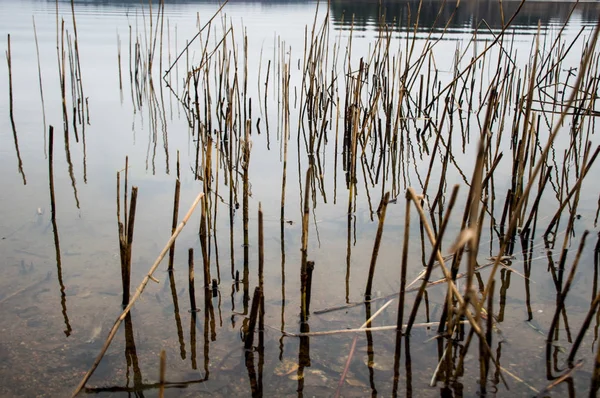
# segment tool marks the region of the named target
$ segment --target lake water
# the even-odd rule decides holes
[[[0,28],[6,51],[10,34],[13,133],[7,62],[0,65],[0,169],[0,253],[0,396],[69,396],[94,361],[123,306],[117,213],[117,172],[121,171],[122,196],[126,156],[128,188],[138,186],[132,254],[131,293],[137,288],[171,235],[175,180],[181,181],[179,221],[195,198],[208,185],[208,261],[216,289],[203,289],[200,205],[177,239],[172,275],[164,259],[130,314],[81,394],[159,396],[159,353],[166,350],[166,396],[259,396],[334,396],[348,358],[352,356],[341,390],[341,396],[476,396],[480,390],[478,352],[474,337],[460,377],[449,384],[429,385],[443,350],[434,339],[438,326],[414,328],[398,352],[395,330],[355,334],[340,334],[299,338],[283,334],[357,328],[386,301],[311,316],[301,325],[302,224],[307,170],[313,164],[309,192],[307,256],[313,265],[310,311],[363,301],[378,225],[377,210],[385,192],[391,192],[372,285],[374,298],[399,292],[406,189],[427,194],[426,213],[437,234],[454,184],[461,186],[441,249],[445,256],[458,235],[493,81],[498,87],[499,105],[492,118],[486,174],[497,156],[503,154],[482,197],[487,197],[477,261],[481,266],[498,253],[502,215],[518,152],[525,102],[539,22],[539,66],[531,109],[537,115],[531,131],[531,156],[523,175],[527,181],[581,69],[582,52],[600,14],[597,2],[563,2],[527,1],[499,43],[495,39],[520,3],[485,1],[443,4],[437,1],[399,2],[335,1],[330,4],[300,1],[229,1],[196,40],[195,36],[220,7],[214,2],[167,1],[163,5],[125,1],[52,2],[0,0]],[[509,391],[492,365],[487,384],[487,394],[529,396],[547,386],[545,347],[561,284],[566,280],[585,229],[589,231],[553,348],[553,372],[567,370],[566,358],[598,288],[598,164],[593,163],[577,197],[563,213],[550,243],[544,243],[543,232],[581,173],[587,139],[596,150],[598,59],[596,52],[582,85],[591,97],[578,96],[579,111],[569,112],[546,161],[552,168],[529,239],[517,240],[509,254],[511,263],[497,272],[494,302],[497,323],[491,347],[502,367]],[[250,351],[245,351],[241,332],[247,327],[252,295],[259,283],[258,204],[264,212],[264,329]],[[569,381],[554,388],[549,395],[589,394],[599,321],[596,316],[577,354],[584,362]],[[407,281],[415,279],[427,264],[432,247],[412,207]],[[447,287],[431,286],[417,316],[417,323],[440,321]],[[188,295],[188,248],[194,248],[197,313],[193,316]],[[49,183],[49,126],[54,126],[53,177],[56,211],[53,223]],[[345,143],[354,125],[371,134],[355,141],[355,174]],[[397,299],[373,321],[373,326],[396,325]],[[244,172],[248,166],[248,244],[244,244]],[[568,256],[557,283],[554,267],[564,249]],[[481,289],[490,274],[491,266],[478,272],[475,286]],[[519,227],[523,227],[537,193],[537,179]],[[453,337],[457,351],[464,347],[468,330]],[[207,147],[211,147],[211,170],[204,169]],[[404,95],[402,114],[383,105],[395,106]],[[415,296],[407,295],[405,323]],[[404,71],[409,87],[398,88]],[[64,109],[60,65],[64,67]],[[459,84],[442,91],[455,77]],[[566,232],[571,208],[573,226]],[[444,277],[437,269],[431,280]]]

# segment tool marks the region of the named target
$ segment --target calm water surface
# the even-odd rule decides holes
[[[282,331],[299,333],[302,201],[308,158],[298,121],[301,114],[304,47],[315,21],[328,27],[328,78],[340,80],[331,100],[343,106],[345,73],[359,70],[360,59],[375,64],[369,57],[381,36],[380,23],[389,25],[391,62],[406,62],[408,40],[415,38],[412,63],[431,41],[439,39],[420,74],[434,73],[441,86],[430,85],[431,96],[491,42],[519,3],[485,1],[440,7],[440,2],[424,2],[417,32],[412,31],[419,2],[392,2],[382,11],[368,1],[332,1],[330,5],[298,1],[249,2],[232,0],[192,45],[163,82],[160,75],[219,7],[215,2],[166,1],[163,25],[157,23],[158,5],[130,1],[78,1],[74,3],[86,111],[77,127],[78,143],[70,126],[69,147],[73,179],[66,158],[60,80],[57,57],[57,25],[65,24],[66,93],[70,125],[73,121],[67,37],[74,39],[70,2],[0,0],[0,33],[11,40],[14,117],[24,177],[19,172],[10,118],[7,63],[0,65],[0,205],[0,336],[0,396],[68,396],[91,365],[122,307],[116,201],[116,173],[129,164],[128,183],[139,188],[132,258],[132,292],[138,285],[170,236],[174,188],[180,156],[181,217],[203,186],[194,173],[196,158],[196,125],[188,121],[185,77],[187,70],[198,67],[205,52],[224,50],[219,41],[227,30],[226,55],[237,62],[238,86],[246,85],[246,117],[252,120],[248,252],[244,259],[241,165],[232,172],[236,191],[231,198],[224,153],[214,142],[211,208],[213,225],[209,248],[211,275],[219,284],[214,297],[202,289],[201,250],[198,234],[200,211],[196,211],[176,242],[174,277],[170,279],[165,260],[139,300],[82,394],[102,394],[106,396],[158,395],[159,353],[164,348],[167,356],[167,396],[211,396],[251,395],[254,382],[265,396],[332,396],[350,352],[353,336],[345,334],[301,339],[283,336]],[[362,300],[377,228],[376,210],[384,192],[391,191],[384,231],[373,284],[375,297],[398,292],[404,218],[404,192],[409,186],[421,193],[436,136],[417,137],[426,124],[425,117],[413,121],[395,173],[379,174],[376,160],[360,168],[352,213],[348,216],[348,192],[342,157],[344,114],[336,117],[335,108],[326,118],[327,142],[320,148],[318,178],[312,186],[308,258],[314,262],[311,310]],[[520,243],[513,249],[512,268],[529,278],[503,270],[497,279],[495,305],[502,312],[492,348],[502,365],[527,383],[506,376],[510,391],[490,373],[487,392],[528,396],[546,386],[544,344],[558,295],[547,262],[558,261],[566,226],[565,216],[558,230],[556,248],[545,248],[541,234],[558,207],[559,173],[570,141],[567,124],[552,150],[552,187],[541,198],[529,267],[524,264]],[[413,329],[408,352],[402,346],[398,385],[393,385],[396,333],[391,331],[359,335],[342,396],[440,395],[475,396],[479,390],[477,350],[471,347],[461,380],[447,388],[428,386],[439,357],[433,329]],[[568,20],[572,2],[527,2],[504,39],[518,68],[515,79],[524,78],[539,25],[545,53],[565,22],[564,49],[573,42],[560,70],[578,72],[583,44],[589,38],[600,10],[595,2],[580,3]],[[485,114],[487,86],[497,70],[497,49],[477,64],[473,100],[477,110],[465,123],[472,127],[470,136],[452,135],[453,156],[447,171],[442,168],[443,151],[438,150],[428,193],[433,196],[444,174],[443,197],[453,184],[461,184],[458,209],[452,220],[443,250],[446,254],[457,234],[477,151],[478,133]],[[577,333],[596,289],[598,185],[593,176],[600,171],[595,164],[582,187],[573,234],[567,241],[569,270],[583,231],[591,231],[566,307],[573,336]],[[256,350],[254,363],[245,362],[241,329],[246,325],[251,293],[258,284],[257,210],[260,202],[265,215],[265,314],[264,347]],[[309,317],[310,331],[358,328],[365,320],[365,306]],[[499,220],[510,183],[513,147],[508,136],[497,146],[505,157],[495,172],[492,215]],[[290,114],[285,215],[282,223],[280,206],[284,150],[283,63],[290,67]],[[414,217],[411,226],[408,280],[412,281],[423,268],[431,249]],[[594,324],[577,355],[586,361],[573,380],[577,394],[587,394],[595,353]],[[142,60],[155,45],[153,90],[137,97],[135,65],[136,43]],[[54,126],[54,177],[56,201],[56,228],[61,245],[57,254],[51,217],[47,151],[47,126]],[[426,313],[422,305],[416,322],[439,321],[446,292],[444,287],[429,288]],[[483,265],[498,250],[498,227],[486,216],[478,262]],[[194,249],[198,314],[191,316],[187,276],[188,248]],[[373,326],[395,325],[397,305],[395,301],[374,321]],[[563,368],[570,345],[562,323],[558,367]],[[211,71],[209,78],[213,110],[218,102],[218,75]],[[33,24],[35,20],[44,103],[42,107]],[[540,146],[548,135],[551,120],[540,120]],[[515,104],[512,100],[504,128],[510,134]],[[362,150],[380,156],[379,144],[369,141]],[[236,283],[234,273],[247,269],[249,280]],[[552,391],[558,397],[569,393],[564,383]],[[568,185],[574,185],[578,171],[569,168]],[[368,311],[374,313],[385,301],[378,301]],[[216,55],[210,62],[212,70],[219,66]],[[412,306],[413,296],[408,297],[406,314]],[[381,167],[391,170],[389,156]]]

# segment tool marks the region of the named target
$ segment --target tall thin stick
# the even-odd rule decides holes
[[[307,270],[308,230],[309,211],[310,183],[313,169],[310,165],[306,173],[305,186],[305,190],[303,208],[302,228],[301,249],[301,316],[302,322],[306,322],[308,316],[306,302],[306,292]]]
[[[36,45],[36,51],[38,71],[38,76],[40,91],[42,109],[42,113],[44,130],[44,154],[47,155],[47,139],[45,133],[47,129],[46,122],[45,105],[43,91],[42,78],[40,61],[39,48],[36,26],[34,17],[32,16],[35,43]]]
[[[399,331],[402,332],[402,327],[404,308],[405,293],[406,283],[406,279],[408,256],[409,228],[410,230],[410,196],[407,191],[406,195],[405,212],[405,223],[404,230],[403,247],[401,267],[401,282],[399,300],[398,309],[397,326]]]
[[[9,112],[12,129],[13,133],[13,137],[18,161],[19,172],[21,173],[24,185],[26,185],[26,178],[23,169],[23,164],[21,158],[18,144],[18,140],[16,128],[14,119],[13,110],[13,99],[12,76],[11,48],[10,41],[10,33],[7,36],[7,43],[8,47],[6,53],[6,57],[8,66],[9,86]]]
[[[194,269],[193,252],[193,248],[189,248],[188,255],[188,266],[189,274],[188,272],[189,290],[189,295],[191,308],[191,312],[197,312],[195,296],[195,285],[194,278],[195,280]]]
[[[177,226],[177,222],[179,209],[180,187],[180,182],[179,177],[176,181],[174,197],[173,211],[172,228],[172,233],[174,232]],[[175,248],[175,244],[173,244],[170,249],[169,254],[169,258],[168,271],[172,271],[173,269],[174,256]]]

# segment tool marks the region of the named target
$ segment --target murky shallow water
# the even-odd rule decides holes
[[[63,120],[56,52],[56,3],[2,1],[1,32],[11,35],[14,114],[27,186],[18,172],[8,111],[8,95],[1,96],[0,160],[2,191],[0,318],[0,393],[4,396],[68,396],[93,361],[121,308],[120,264],[116,216],[116,172],[123,169],[125,156],[129,157],[129,184],[139,187],[132,261],[132,291],[143,277],[169,237],[177,152],[181,159],[181,216],[203,186],[194,177],[196,146],[184,109],[165,87],[162,116],[145,99],[141,107],[131,98],[129,36],[147,46],[150,9],[137,3],[85,2],[75,4],[83,85],[89,104],[85,161],[82,143],[70,143],[79,204],[77,208],[63,148],[62,131],[55,133],[54,170],[61,263],[58,269],[50,213],[47,164],[32,15],[37,27],[47,124],[61,130]],[[264,349],[256,352],[252,367],[247,364],[240,333],[245,317],[244,283],[235,284],[231,270],[244,272],[241,206],[234,216],[233,257],[231,253],[229,223],[229,188],[223,182],[225,168],[216,180],[222,199],[217,199],[216,238],[211,241],[211,274],[219,280],[218,297],[204,301],[197,211],[176,242],[174,283],[170,283],[165,261],[155,275],[161,284],[150,283],[89,382],[87,393],[158,395],[159,351],[167,352],[167,395],[251,395],[251,381],[257,379],[265,396],[333,396],[352,343],[352,334],[305,338],[283,337],[280,331],[299,332],[302,194],[308,158],[304,144],[297,139],[305,28],[310,32],[317,4],[304,2],[262,3],[231,2],[217,19],[208,48],[213,48],[223,26],[231,26],[241,74],[243,66],[243,31],[248,30],[248,97],[252,99],[253,126],[261,117],[261,133],[253,131],[249,172],[251,185],[247,291],[252,292],[258,281],[257,209],[260,201],[265,215],[265,314]],[[315,189],[308,244],[310,258],[316,265],[313,277],[311,310],[362,300],[377,227],[376,208],[384,191],[391,190],[396,202],[389,205],[373,284],[376,296],[398,292],[404,218],[404,190],[410,185],[421,191],[435,136],[425,144],[408,135],[404,173],[373,183],[376,167],[360,175],[355,210],[348,222],[348,193],[340,159],[335,158],[335,121],[328,126],[328,148],[321,153],[323,184]],[[548,260],[540,232],[534,241],[529,283],[504,269],[497,280],[496,308],[502,313],[493,347],[503,366],[539,390],[546,386],[544,349],[547,330],[555,309],[556,289],[547,269]],[[359,336],[342,394],[346,396],[392,395],[396,334],[392,330]],[[578,331],[595,289],[594,252],[598,190],[591,177],[583,185],[573,237],[569,242],[569,267],[584,229],[591,231],[566,308],[573,335]],[[446,390],[428,386],[439,356],[434,329],[413,329],[409,346],[401,345],[398,395],[436,396]],[[345,46],[350,33],[349,14],[355,13],[352,48],[353,65],[371,52],[376,40],[376,8],[367,3],[335,2],[331,6],[330,40]],[[447,33],[435,48],[435,66],[442,81],[452,78],[455,49],[467,50],[475,21],[486,20],[498,33],[497,9],[485,2],[480,8],[460,7]],[[524,73],[539,18],[546,40],[555,38],[569,11],[569,3],[531,3],[516,21],[513,44]],[[214,3],[174,3],[165,4],[164,69],[197,31],[196,18],[203,24],[218,8]],[[285,222],[280,224],[282,163],[281,62],[290,60],[291,131],[287,175]],[[447,174],[447,186],[462,184],[459,203],[464,203],[468,189],[460,174],[470,177],[477,152],[475,134],[463,150],[458,133],[453,138],[455,157]],[[310,331],[358,328],[365,320],[365,306],[309,317]],[[565,40],[570,44],[582,26],[588,38],[598,12],[598,5],[588,2],[577,8],[566,29]],[[451,386],[455,395],[475,396],[479,388],[476,349],[471,348],[461,382]],[[422,253],[419,225],[412,219],[408,281],[420,272],[431,248]],[[587,362],[574,378],[577,393],[588,390],[594,355],[591,329],[578,355]],[[494,216],[499,219],[511,173],[511,160],[505,160],[495,174]],[[195,249],[198,312],[195,321],[188,309],[187,250]],[[429,288],[427,316],[422,307],[416,322],[438,321],[446,294],[443,286]],[[483,231],[479,262],[497,253],[498,238],[488,219]],[[423,9],[415,54],[422,50],[438,9],[429,5]],[[540,205],[538,228],[541,232],[559,205],[553,192],[545,192]],[[496,386],[498,395],[532,395],[526,384],[507,377],[510,392],[492,375],[488,387]],[[396,324],[396,301],[374,321],[373,327]],[[564,60],[563,69],[579,66],[581,39]],[[562,166],[562,153],[569,145],[568,137],[560,136],[554,148],[555,165]],[[485,82],[494,75],[494,52],[478,70]],[[184,64],[170,75],[177,94],[183,93]],[[447,250],[459,229],[461,204],[447,233]],[[59,15],[72,33],[70,3],[59,3]],[[198,64],[203,49],[196,43],[185,58],[191,66]],[[406,31],[394,31],[394,52],[406,46]],[[526,273],[518,242],[511,268]],[[431,175],[436,190],[442,169],[439,156]],[[268,65],[271,69],[267,106],[262,102]],[[407,20],[407,13],[390,6],[387,14]],[[477,47],[494,39],[490,33],[479,33]],[[557,262],[564,234],[558,236],[552,259]],[[119,89],[118,41],[120,45],[123,91]],[[8,79],[0,79],[0,92],[8,93]],[[340,59],[335,72],[342,80],[345,70]],[[568,393],[565,384],[555,388],[557,396]],[[370,310],[372,314],[385,302],[379,301]],[[153,5],[153,24],[155,29],[157,5]],[[513,152],[503,143],[506,159]],[[414,300],[409,296],[405,318]],[[242,203],[241,188],[234,203]],[[560,352],[559,367],[567,356]],[[326,6],[320,5],[319,22]],[[569,349],[565,336],[559,342]],[[3,64],[0,75],[9,75]],[[411,16],[418,5],[411,3]],[[489,271],[480,272],[485,281]]]

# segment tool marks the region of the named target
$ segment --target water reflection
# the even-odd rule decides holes
[[[517,267],[524,267],[526,319],[544,324],[544,312],[534,312],[530,279],[536,277],[552,283],[546,292],[551,302],[562,292],[566,249],[556,251],[562,255],[557,263],[550,244],[545,252],[551,273],[546,279],[535,273],[534,243],[538,212],[531,210],[532,234],[521,240],[522,251],[514,250],[519,241],[510,221],[527,208],[516,208],[531,166],[544,143],[536,138],[541,119],[523,111],[525,82],[542,85],[534,74],[528,81],[527,74],[514,66],[512,48],[504,47],[491,58],[465,65],[457,49],[454,64],[448,70],[437,67],[435,58],[430,53],[412,65],[398,60],[405,56],[401,49],[393,55],[389,49],[396,45],[390,28],[369,54],[365,47],[357,47],[368,54],[356,61],[349,54],[342,67],[333,60],[331,71],[322,58],[346,44],[328,44],[329,32],[354,6],[355,24],[376,25],[362,2],[331,2],[333,26],[328,18],[314,32],[304,58],[292,61],[290,47],[275,45],[265,79],[258,73],[258,88],[265,87],[264,108],[257,113],[276,127],[281,145],[286,147],[288,136],[296,138],[297,170],[286,170],[287,149],[283,149],[283,164],[270,169],[282,170],[280,174],[269,174],[262,158],[277,158],[270,151],[269,137],[260,136],[259,119],[252,119],[251,92],[246,89],[246,83],[254,85],[254,75],[247,71],[246,32],[241,40],[226,26],[223,41],[216,40],[213,62],[182,66],[189,78],[184,79],[183,124],[190,123],[180,130],[189,145],[189,173],[183,174],[193,182],[192,189],[203,191],[200,226],[190,234],[202,249],[204,314],[196,314],[194,277],[188,278],[191,308],[189,331],[190,363],[188,362],[174,271],[168,274],[173,310],[166,311],[170,320],[174,313],[176,331],[164,335],[163,319],[149,303],[140,302],[140,311],[148,311],[147,323],[156,327],[143,328],[138,343],[148,337],[173,342],[172,349],[179,352],[174,366],[180,374],[203,373],[190,381],[166,383],[167,388],[206,382],[208,390],[234,375],[243,381],[227,387],[230,393],[251,393],[255,397],[275,391],[296,392],[299,396],[332,391],[339,377],[338,393],[349,384],[362,394],[384,395],[391,389],[394,396],[413,396],[430,384],[428,370],[439,365],[432,382],[442,382],[441,395],[463,395],[462,376],[471,376],[465,356],[471,343],[471,353],[478,349],[484,365],[480,380],[480,393],[485,393],[486,381],[492,375],[490,361],[519,359],[519,349],[506,356],[499,342],[493,355],[491,349],[494,322],[493,300],[489,301],[487,322],[479,322],[483,313],[479,298],[487,293],[494,300],[493,282],[485,284],[491,266],[500,267],[500,312],[495,320],[521,332],[521,320],[508,319],[511,311],[521,306],[521,284],[511,290],[511,276]],[[486,193],[476,199],[484,202],[479,219],[470,221],[482,227],[484,220],[490,222],[489,236],[490,254],[504,241],[511,240],[503,256],[509,257],[501,266],[493,258],[467,275],[467,303],[459,309],[453,295],[458,298],[464,289],[450,290],[451,280],[459,286],[466,274],[459,274],[462,247],[454,258],[451,277],[442,274],[436,282],[423,281],[423,308],[414,307],[411,324],[417,314],[432,325],[421,325],[426,330],[412,330],[412,337],[395,330],[402,326],[402,316],[391,313],[381,322],[387,333],[382,330],[358,330],[345,365],[338,354],[345,351],[345,340],[330,336],[323,350],[310,330],[324,330],[339,322],[342,329],[363,316],[371,320],[371,308],[383,294],[398,297],[396,258],[402,221],[407,235],[403,267],[410,249],[410,273],[417,274],[420,266],[442,267],[441,250],[439,262],[433,260],[438,248],[449,250],[449,242],[441,239],[452,204],[446,201],[447,188],[455,179]],[[169,174],[168,120],[161,92],[153,86],[162,80],[152,80],[152,61],[146,61],[145,36],[135,37],[134,73],[130,72],[133,113],[149,110],[146,169],[153,178],[164,174],[154,166],[160,131],[165,153],[165,174]],[[160,387],[158,383],[144,383],[140,365],[153,366],[155,359],[141,343],[137,350],[130,315],[125,318],[126,387],[88,389],[87,392],[128,391],[141,395],[147,390]],[[412,184],[424,194],[416,200],[429,211],[411,230],[409,220],[402,220],[402,204],[395,201]],[[221,308],[219,244],[230,244],[232,310]],[[512,134],[503,144],[480,151],[480,168],[471,181],[472,149],[480,135],[497,136],[499,143],[504,123],[519,126],[524,119],[524,129],[515,128],[503,134]],[[574,187],[572,179],[580,176],[579,163],[583,138],[574,138],[556,186]],[[466,6],[470,19],[457,11],[451,26],[462,29],[490,16],[490,26],[501,27],[501,22],[491,20],[494,8],[487,3]],[[501,165],[519,170],[510,182],[504,208],[498,207],[495,184],[504,192],[507,182],[493,173],[504,151],[513,155]],[[264,194],[270,205],[268,214],[276,227],[268,229],[264,240],[262,212],[259,204],[258,239],[255,238],[256,219],[249,214]],[[439,24],[453,9],[438,11],[441,3],[423,2],[420,18],[424,27],[440,15]],[[396,14],[406,23],[417,3],[384,3],[386,17]],[[62,307],[69,330],[53,199],[53,222]],[[369,255],[374,241],[382,240],[380,266],[375,274],[375,255],[372,256],[367,293],[362,295]],[[557,372],[563,353],[557,347],[571,341],[565,313],[566,343],[562,339],[563,333],[556,332],[556,345],[552,353],[552,371]],[[264,340],[267,325],[280,313],[280,326],[274,334],[279,339],[278,351]],[[340,177],[341,195],[348,194],[348,202],[333,208],[326,193],[334,191],[334,204],[337,202],[338,151],[344,176]],[[491,90],[476,81],[490,65],[497,63],[508,70],[491,77]],[[462,323],[464,311],[477,311],[477,324],[489,334],[484,338]],[[300,93],[300,104],[290,100],[289,71],[300,72],[303,81],[292,81],[292,88]],[[559,75],[563,65],[548,62],[541,72],[544,79]],[[390,369],[379,369],[377,362],[394,352],[393,381],[389,381]],[[272,376],[279,363],[292,358],[296,367],[279,377]],[[373,224],[389,203],[391,214],[383,237],[383,215],[376,235]],[[267,101],[268,75],[272,66],[277,83],[272,86],[276,97]],[[319,312],[318,308],[341,301],[343,313]],[[294,343],[284,346],[286,328],[302,333]],[[498,366],[494,371],[490,388],[500,388],[503,374]],[[295,241],[297,218],[302,216],[302,242]],[[240,362],[230,369],[227,362],[231,352],[239,354]],[[264,179],[276,187],[272,191],[255,189]],[[290,116],[299,117],[298,129],[290,133]],[[547,82],[562,90],[570,85],[564,80]],[[267,114],[267,102],[278,108],[277,118]],[[366,352],[357,352],[351,359],[359,341],[366,341]],[[428,335],[441,317],[434,344]],[[448,283],[449,295],[440,292],[434,286]],[[221,311],[231,315],[231,324],[223,325]],[[402,311],[406,268],[401,271]],[[217,209],[227,207],[229,218],[217,216]],[[288,200],[286,204],[286,173],[291,173]],[[440,89],[448,81],[443,76],[454,76],[447,92]],[[593,73],[585,79],[589,87],[596,87]],[[582,104],[596,98],[580,92]],[[236,213],[238,197],[242,196],[242,215]],[[543,107],[547,119],[554,118],[554,111]],[[565,236],[576,236],[572,221]],[[563,187],[555,192],[561,203],[565,194]],[[236,258],[234,248],[242,245],[243,255]],[[202,364],[199,364],[197,345],[202,345]],[[258,264],[250,254],[259,247]],[[193,265],[193,250],[188,251],[189,268]],[[477,256],[473,246],[464,258]],[[351,305],[366,311],[353,315]],[[496,220],[499,210],[504,210],[499,226]],[[580,125],[579,118],[590,115],[582,112],[573,123]],[[218,193],[228,189],[228,200]],[[496,102],[496,87],[503,102]],[[490,120],[481,119],[487,108]],[[375,199],[384,197],[378,210]],[[524,147],[531,148],[532,157],[528,157]],[[151,230],[144,236],[154,242]],[[544,169],[547,182],[551,168]],[[237,317],[242,316],[241,334]],[[242,291],[240,295],[240,272],[242,272]],[[338,150],[338,124],[341,146]],[[201,53],[207,54],[205,41]],[[133,372],[133,386],[130,379],[130,369]]]
[[[378,2],[366,0],[332,0],[329,5],[334,27],[347,29],[352,25],[357,29],[378,28],[381,22],[403,29],[412,28],[418,17],[420,29],[442,30],[445,26],[452,31],[470,31],[484,24],[495,30],[501,29],[503,25],[515,12],[519,7],[521,1],[515,0],[501,1],[491,0],[461,2],[457,8],[457,1],[427,0],[385,0]],[[574,18],[579,19],[582,24],[594,24],[600,11],[600,5],[595,1],[559,1],[527,0],[512,24],[521,28],[537,28],[538,20],[543,27],[547,26],[560,25],[567,21],[574,8]],[[298,0],[229,0],[229,6],[234,7],[246,4],[268,7],[316,4],[316,1]],[[103,0],[97,1],[75,0],[75,4],[81,6],[94,6],[134,8],[141,6],[138,0]],[[164,4],[170,8],[192,4],[220,4],[215,0],[164,0]],[[71,3],[67,0],[60,0],[62,2]],[[321,1],[323,6],[328,1]]]
[[[186,360],[186,352],[181,319],[179,311],[179,308],[177,292],[174,274],[172,270],[169,274],[169,282],[173,304],[174,308],[173,309],[176,325],[178,338],[180,349],[180,355],[182,360]],[[192,362],[196,361],[195,360],[195,339],[191,335],[192,353]],[[193,320],[192,331],[195,335],[195,311],[192,311],[193,316],[192,317]]]
[[[353,23],[356,28],[377,28],[382,22],[395,26],[400,30],[408,29],[412,30],[418,17],[418,27],[423,30],[428,30],[433,27],[435,31],[442,31],[445,26],[452,31],[470,31],[479,27],[482,23],[495,30],[502,29],[503,25],[519,8],[520,2],[513,0],[500,2],[492,0],[460,2],[459,7],[455,1],[424,0],[426,1],[412,0],[403,1],[383,0],[380,7],[374,7],[372,2],[365,0],[333,0],[331,4],[331,11],[334,24],[339,27],[347,28]],[[527,0],[511,25],[520,27],[525,33],[525,27],[536,28],[539,20],[543,27],[551,25],[561,25],[568,20],[573,8],[575,7],[575,18],[581,18],[581,24],[594,24],[600,11],[600,6],[593,1],[577,3],[566,1],[562,2],[554,1],[533,1]]]
[[[51,221],[53,233],[54,243],[57,274],[60,290],[61,304],[64,321],[66,327],[64,331],[65,335],[69,337],[72,331],[67,311],[65,287],[63,280],[61,253],[58,228],[56,218],[56,206],[54,182],[54,163],[53,159],[54,137],[54,131],[53,126],[50,126],[48,142],[49,146],[48,153],[48,164],[50,200],[51,208]]]

